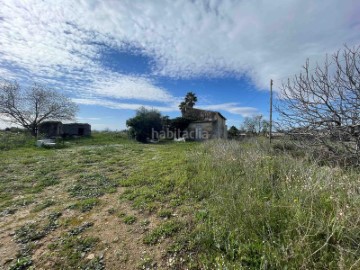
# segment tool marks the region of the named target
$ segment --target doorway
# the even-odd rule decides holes
[[[78,130],[78,134],[79,136],[83,136],[84,134],[84,128],[79,128]]]

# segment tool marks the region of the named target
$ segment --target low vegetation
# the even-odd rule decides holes
[[[203,212],[198,214],[199,218],[195,231],[203,264],[210,268],[229,269],[353,269],[359,268],[360,246],[360,213],[359,188],[360,180],[358,171],[345,171],[340,168],[322,167],[305,159],[296,159],[286,152],[274,153],[269,146],[258,141],[244,143],[219,141],[202,144],[190,157],[189,187],[194,196],[200,199],[204,208]]]
[[[0,132],[0,150],[2,151],[7,150],[24,147],[29,147],[34,145],[35,141],[36,140],[32,138],[32,136],[27,133],[20,130],[14,129],[14,131],[6,131]]]
[[[62,142],[65,147],[57,149],[36,148],[28,140],[0,151],[0,211],[1,267],[5,269],[246,269],[358,269],[360,265],[360,226],[359,173],[356,169],[326,166],[314,161],[304,153],[298,154],[295,148],[277,143],[271,147],[259,138],[241,141],[220,141],[176,143],[140,144],[128,139],[125,134],[112,132],[94,133],[91,138],[71,139]]]

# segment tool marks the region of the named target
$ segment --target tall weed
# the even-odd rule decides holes
[[[344,171],[339,168],[321,167],[304,159],[297,159],[285,153],[274,153],[267,144],[256,141],[241,142],[233,141],[210,141],[201,145],[189,155],[188,187],[195,197],[203,201],[209,213],[205,221],[198,224],[196,239],[200,254],[200,263],[206,269],[358,269],[360,265],[360,189],[359,172]]]

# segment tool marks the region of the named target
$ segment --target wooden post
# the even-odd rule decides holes
[[[271,145],[272,141],[272,108],[273,96],[272,89],[273,85],[273,81],[271,78],[270,83],[270,115],[269,132],[269,142]]]

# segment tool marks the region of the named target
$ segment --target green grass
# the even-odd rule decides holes
[[[136,217],[132,215],[127,215],[129,216],[125,216],[123,219],[124,223],[129,225],[134,224],[137,220],[137,218]]]
[[[15,132],[6,131],[8,132],[2,131],[0,131],[0,151],[6,151],[19,148],[29,147],[35,144],[35,139],[30,135],[25,132],[21,131]]]
[[[19,270],[28,269],[33,263],[30,257],[19,257],[21,258],[17,258],[15,262],[9,267],[9,270]]]
[[[107,176],[100,174],[96,173],[94,174],[86,174],[80,175],[75,184],[70,187],[68,191],[71,196],[83,199],[99,197],[107,193],[115,192],[118,185],[118,181],[114,180],[110,180]]]
[[[27,224],[25,225],[24,225],[15,231],[15,237],[16,241],[20,243],[25,244],[31,241],[35,241],[40,239],[44,237],[46,235],[44,230],[40,230],[36,224]]]
[[[86,230],[87,229],[93,226],[95,224],[87,222],[86,222],[81,225],[74,228],[68,231],[68,236],[75,236],[80,234]]]
[[[89,198],[81,200],[78,201],[74,204],[69,207],[71,209],[76,209],[81,211],[82,212],[87,212],[91,210],[100,203],[100,200],[97,198]]]
[[[33,212],[39,212],[43,210],[56,204],[56,202],[55,201],[50,199],[46,199],[46,200],[42,202],[36,206],[34,207]]]
[[[143,241],[146,244],[152,245],[158,243],[163,238],[164,238],[172,236],[178,232],[183,228],[183,224],[182,224],[178,221],[173,220],[171,221],[167,221],[162,223],[156,228],[145,236]]]
[[[52,258],[55,262],[52,269],[96,269],[98,268],[87,268],[92,264],[98,264],[101,266],[104,264],[97,258],[88,262],[84,257],[83,259],[83,254],[90,252],[97,244],[99,240],[98,238],[90,237],[81,237],[81,238],[73,236],[65,236],[61,238],[61,240],[50,245],[49,249],[55,252],[52,254],[57,256]],[[104,268],[99,268],[100,269]]]
[[[141,260],[141,261],[138,265],[137,269],[156,269],[156,262],[154,262],[154,260],[150,255],[146,254],[145,254]]]
[[[15,238],[16,242],[24,244],[42,239],[44,237],[50,232],[55,230],[59,225],[58,224],[58,220],[62,213],[56,212],[49,214],[47,222],[43,225],[42,226],[38,223],[28,223],[15,230]]]
[[[106,145],[120,144],[127,143],[125,144],[133,143],[135,142],[129,140],[127,135],[126,132],[120,132],[104,131],[100,132],[96,131],[93,131],[91,136],[87,137],[79,138],[71,138],[65,139],[65,142],[69,143],[71,145],[75,145],[79,146],[84,145],[95,145],[93,146]]]
[[[340,168],[321,167],[304,159],[296,159],[283,152],[274,152],[266,144],[255,141],[242,143],[217,141],[205,143],[189,157],[189,186],[194,198],[199,198],[206,210],[197,213],[196,238],[201,264],[212,269],[346,269],[359,267],[360,247],[360,202],[358,194],[359,172],[353,171],[346,171]]]
[[[57,235],[47,247],[46,256],[40,258],[34,265],[46,268],[46,262],[53,261],[52,269],[103,269],[107,263],[102,257],[96,256],[90,261],[86,259],[88,253],[98,254],[103,249],[101,235],[93,231],[95,226],[107,228],[100,218],[94,224],[88,218],[97,214],[110,220],[116,219],[119,227],[134,224],[126,229],[130,231],[141,230],[142,249],[152,249],[158,246],[167,251],[164,257],[173,259],[173,269],[351,269],[360,268],[360,227],[359,172],[355,170],[324,166],[308,158],[304,152],[299,153],[290,147],[276,144],[272,147],[260,140],[246,141],[212,141],[204,143],[179,143],[141,144],[128,140],[124,134],[112,132],[94,133],[92,137],[66,140],[66,147],[58,149],[36,148],[31,142],[16,143],[0,153],[0,215],[6,217],[16,227],[14,239],[18,244],[19,252],[8,266],[12,269],[24,269],[34,262],[32,256],[40,243],[49,233]],[[156,257],[145,257],[136,264],[139,268],[156,266]],[[22,214],[22,223],[16,224],[17,213]],[[25,142],[20,138],[13,137],[14,141]],[[71,217],[65,217],[70,212],[76,215]]]
[[[162,209],[158,211],[158,216],[162,218],[171,218],[172,214],[172,210],[168,209]]]
[[[32,257],[31,257],[35,250],[39,247],[38,242],[46,236],[57,229],[59,225],[58,219],[60,218],[62,214],[58,212],[54,212],[49,214],[46,220],[41,222],[39,221],[35,223],[27,223],[16,229],[14,233],[14,240],[20,245],[20,249],[18,250],[16,255],[16,259],[10,264],[9,269],[18,269],[16,270],[24,269],[28,269],[33,263]]]
[[[83,260],[76,265],[77,251],[73,260],[65,261],[61,258],[74,243],[74,238],[79,224],[87,221],[90,214],[95,214],[105,206],[106,215],[119,215],[122,210],[118,209],[113,205],[102,204],[103,195],[119,197],[117,194],[119,187],[126,188],[122,199],[123,203],[129,203],[132,208],[140,213],[135,216],[125,211],[121,217],[125,224],[133,224],[137,227],[137,216],[142,221],[138,224],[146,231],[149,224],[147,213],[152,213],[157,217],[157,209],[165,209],[165,205],[181,205],[184,201],[184,190],[182,185],[185,181],[186,173],[183,169],[186,164],[186,151],[191,149],[194,144],[174,144],[170,143],[154,145],[145,145],[129,140],[122,134],[108,133],[94,133],[91,138],[70,139],[65,142],[66,148],[51,149],[37,148],[32,143],[0,152],[0,209],[1,215],[14,217],[24,209],[30,210],[30,214],[25,218],[34,221],[17,227],[17,232],[14,238],[22,245],[28,245],[29,252],[21,251],[10,265],[25,265],[31,262],[33,252],[38,248],[37,241],[43,241],[44,237],[54,231],[65,233],[60,242],[56,241],[49,248],[59,251],[59,255],[51,252],[54,269],[79,266],[83,267]],[[73,217],[62,219],[52,223],[42,219],[50,209],[55,209],[61,213],[67,213],[69,208],[78,211],[75,215],[85,215],[78,218]],[[48,260],[40,258],[40,265]],[[169,233],[164,232],[167,237],[171,237]],[[161,215],[170,215],[165,212]],[[93,248],[97,249],[95,243]],[[69,226],[74,228],[69,230]]]
[[[99,243],[99,237],[86,236],[82,235],[84,232],[93,226],[93,223],[86,222],[81,225],[73,228],[64,233],[56,240],[51,243],[48,247],[49,250],[52,251],[47,259],[51,259],[53,262],[52,269],[104,269],[104,263],[102,258],[96,257],[90,261],[85,258],[85,254],[86,254],[92,251],[97,247]]]

